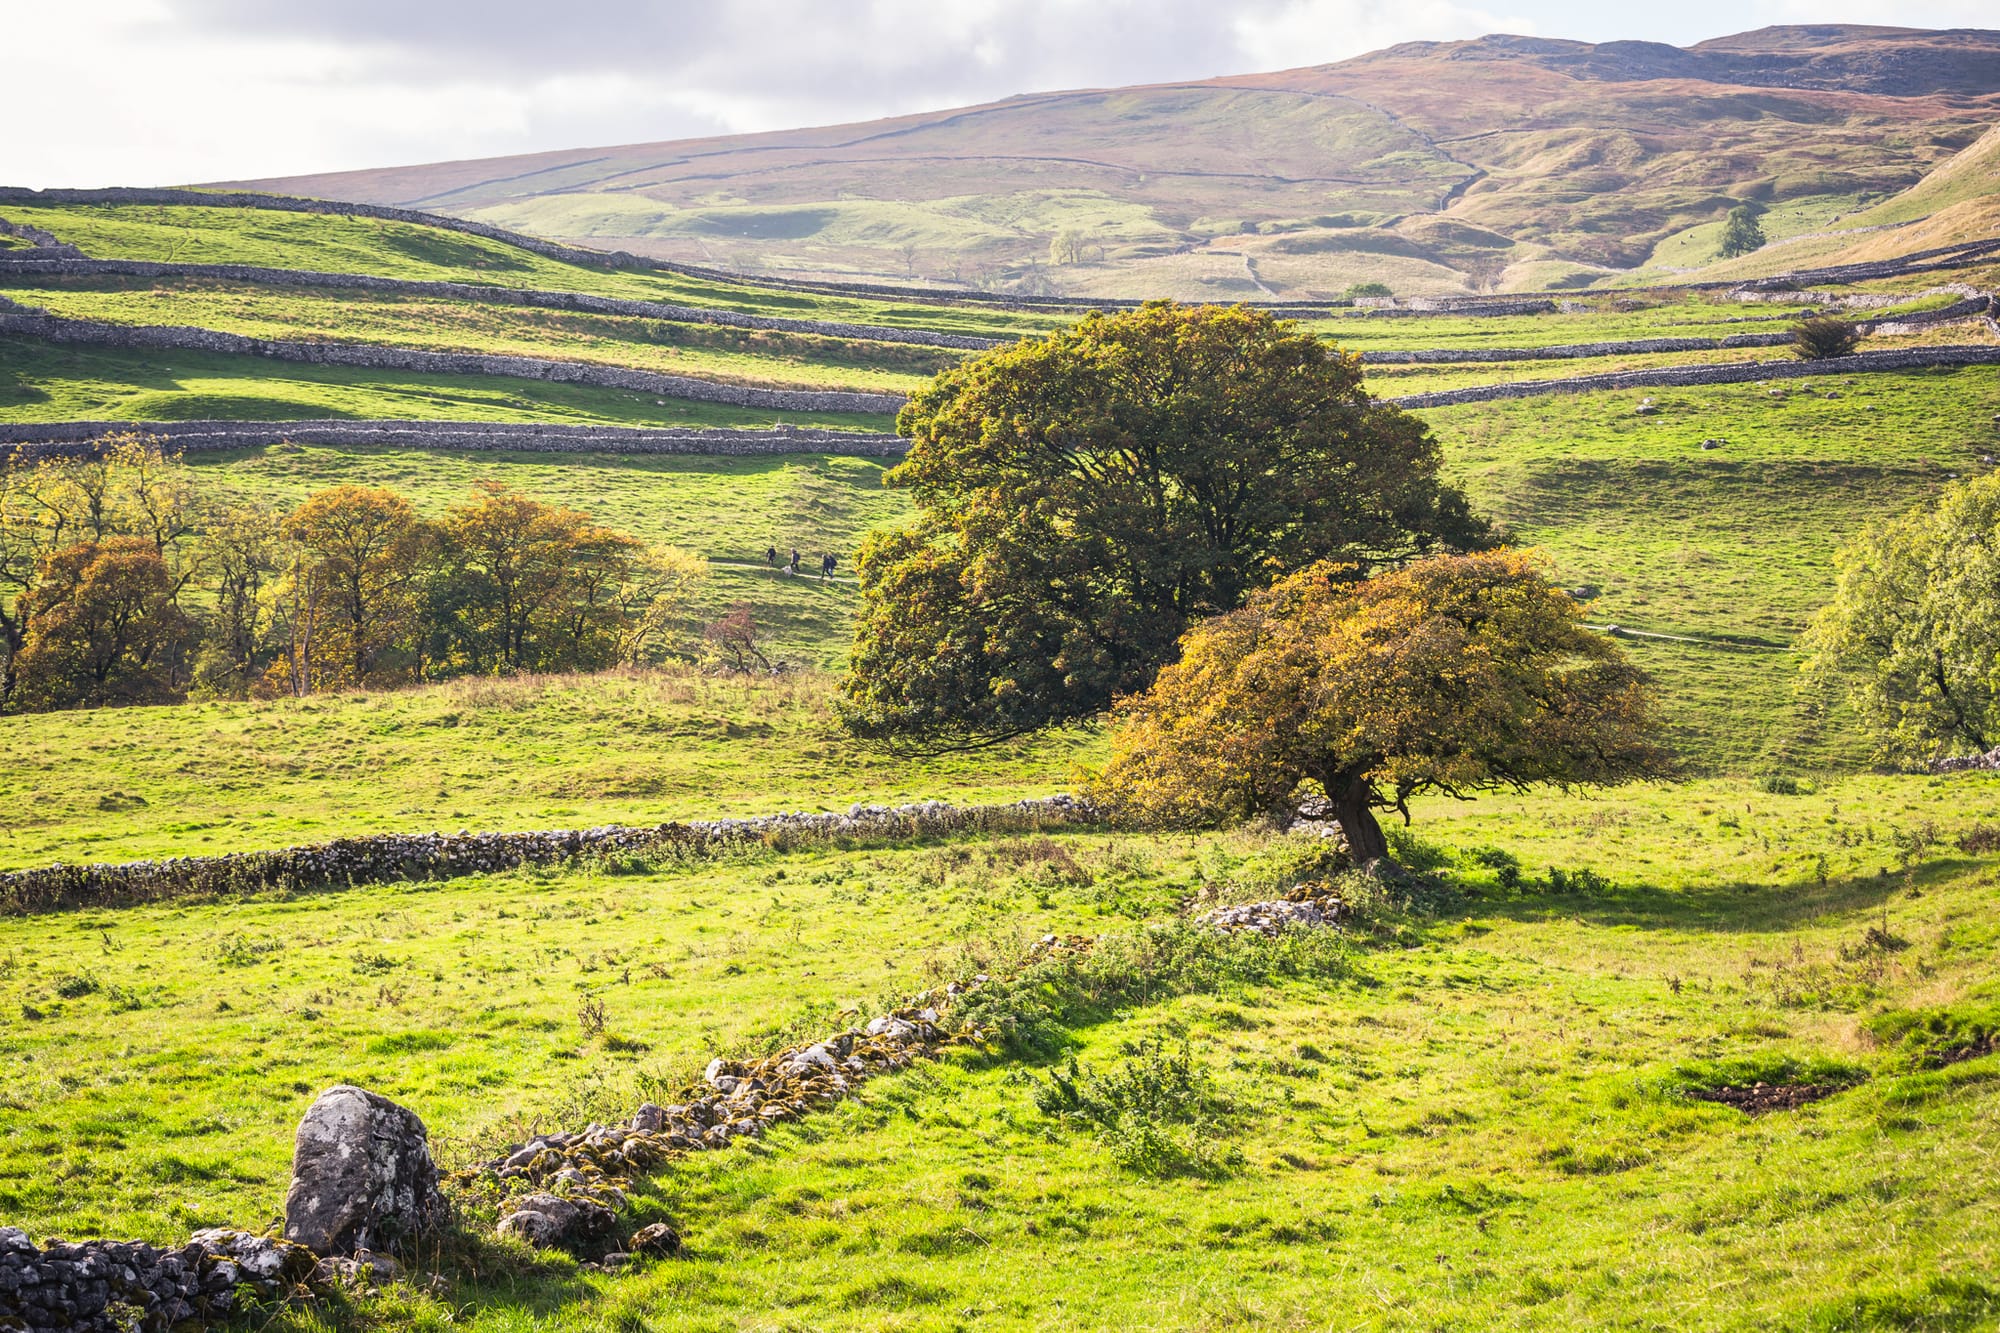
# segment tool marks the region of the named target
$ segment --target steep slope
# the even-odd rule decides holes
[[[1412,293],[1588,284],[1651,261],[1662,242],[1713,221],[1746,198],[1771,207],[1776,235],[1804,230],[1909,189],[2000,120],[2000,31],[1820,26],[1767,29],[1682,48],[1639,42],[1586,43],[1506,36],[1400,46],[1339,64],[1173,85],[1055,93],[855,125],[249,182],[259,188],[452,212],[560,238],[754,271],[843,273],[878,279],[1124,296],[1324,298],[1367,280]]]

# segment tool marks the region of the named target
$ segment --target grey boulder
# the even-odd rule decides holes
[[[287,1199],[284,1238],[325,1257],[392,1249],[441,1220],[445,1208],[423,1123],[414,1113],[381,1096],[350,1085],[338,1085],[322,1093],[307,1112],[297,1131],[292,1181]]]

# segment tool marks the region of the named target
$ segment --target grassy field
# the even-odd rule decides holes
[[[759,314],[975,332],[1020,332],[1048,327],[1060,320],[996,308],[934,305],[822,295],[659,272],[597,269],[547,258],[510,244],[428,226],[337,215],[302,214],[250,209],[123,205],[40,207],[8,205],[3,215],[10,221],[45,228],[91,257],[361,273],[401,279],[487,283],[493,286],[542,288],[730,309]]]
[[[1410,854],[1441,878],[1416,909],[1383,904],[1346,943],[1201,951],[1119,1006],[1063,1010],[1055,1056],[980,1051],[869,1086],[857,1101],[746,1146],[673,1164],[640,1192],[633,1222],[670,1217],[689,1237],[690,1257],[614,1278],[575,1273],[565,1261],[432,1294],[393,1285],[382,1296],[279,1317],[277,1328],[1254,1327],[1341,1327],[1970,1328],[1994,1318],[2000,1222],[1977,1161],[2000,1146],[2000,1056],[1925,1071],[1870,1035],[1880,1015],[1920,1006],[1991,1012],[1996,858],[1961,855],[1950,840],[2000,815],[2000,780],[1976,775],[1939,781],[1853,777],[1788,796],[1733,782],[1423,810]],[[1127,934],[1204,889],[1223,900],[1265,894],[1303,849],[1248,832],[1195,839],[1078,835],[774,855],[621,874],[576,871],[0,922],[0,1002],[25,1016],[0,1035],[10,1077],[0,1136],[0,1208],[29,1227],[170,1236],[198,1223],[260,1224],[278,1211],[291,1124],[321,1084],[353,1077],[422,1109],[450,1162],[545,1125],[601,1116],[679,1085],[710,1052],[754,1051],[1005,953],[1044,928]],[[1199,1124],[1163,1123],[1165,1157],[1039,1111],[1034,1091],[1071,1057],[1101,1073],[1148,1061],[1185,1054],[1202,1094]],[[1751,1118],[1688,1092],[1758,1079],[1822,1081],[1848,1089],[1805,1109]],[[575,1015],[586,995],[606,1004],[607,1036],[584,1038]],[[1549,867],[1602,877],[1584,894],[1550,889]]]
[[[1069,784],[1072,756],[1095,745],[1092,734],[1058,735],[979,753],[916,759],[859,746],[841,730],[826,679],[810,674],[749,681],[667,669],[654,673],[492,680],[468,679],[397,692],[12,716],[0,720],[0,748],[9,760],[0,778],[0,868],[254,849],[385,831],[571,827],[808,809],[844,809],[857,800],[891,803],[934,798],[973,803],[1051,792]]]
[[[159,285],[98,281],[83,289],[73,285],[13,289],[16,299],[65,317],[142,325],[190,325],[259,338],[322,340],[583,361],[735,383],[905,393],[963,355],[939,349],[798,334],[387,295],[196,284]]]
[[[183,351],[136,351],[8,339],[0,342],[0,418],[21,422],[76,420],[190,420],[393,419],[540,422],[645,426],[766,427],[775,421],[872,431],[891,430],[892,418],[869,414],[776,412],[647,395],[621,390],[511,378],[428,374],[276,362],[254,357]]]
[[[628,1223],[673,1220],[689,1255],[612,1277],[492,1249],[405,1284],[242,1320],[245,1330],[1297,1328],[1965,1329],[2000,1325],[2000,1220],[1984,1165],[2000,1147],[2000,1053],[1929,1068],[1892,1038],[1900,1014],[1941,1009],[1981,1033],[1998,1023],[2000,775],[1871,776],[1865,742],[1841,713],[1819,724],[1795,707],[1795,635],[1829,592],[1832,549],[2000,452],[2000,379],[1986,369],[1518,399],[1427,411],[1453,479],[1552,567],[1661,685],[1688,782],[1420,805],[1398,851],[1422,876],[1414,889],[1362,889],[1351,928],[1273,943],[1223,942],[1176,924],[1190,903],[1265,898],[1308,872],[1318,847],[1259,828],[1194,835],[1071,833],[554,868],[413,884],[0,919],[0,1220],[41,1236],[101,1233],[174,1241],[200,1225],[268,1226],[282,1209],[293,1126],[323,1086],[354,1080],[416,1108],[447,1165],[675,1094],[712,1055],[753,1053],[831,1030],[948,977],[1006,972],[1043,931],[1098,935],[1096,1002],[1049,972],[1013,993],[1051,1007],[1028,1041],[963,1050],[760,1140],[674,1162],[639,1189]],[[712,560],[703,615],[748,602],[791,672],[757,681],[676,670],[456,682],[395,692],[0,717],[0,868],[277,847],[369,832],[569,827],[942,798],[966,804],[1069,789],[1104,749],[1097,727],[981,751],[911,756],[860,745],[839,726],[833,682],[850,630],[853,584],[772,572],[763,550],[840,553],[910,512],[877,460],[444,453],[274,444],[195,458],[203,494],[282,508],[337,482],[393,486],[435,515],[490,479]],[[905,386],[931,351],[489,307],[204,285],[88,284],[16,292],[78,315],[600,359],[773,383]],[[218,356],[132,354],[14,342],[0,347],[0,415],[14,420],[321,417],[764,426],[772,416],[529,381],[373,374]],[[203,210],[7,210],[92,252],[476,279],[935,327],[1037,329],[1040,317],[859,302],[574,268],[452,234],[345,219]],[[1506,320],[1326,318],[1313,328],[1352,347],[1498,347],[1782,328],[1790,308],[1654,301]],[[1088,1123],[1041,1110],[1072,1058],[1089,1074],[1183,1078],[1157,1115]],[[1380,369],[1378,393],[1710,356]],[[1841,1089],[1803,1108],[1754,1117],[1692,1094],[1760,1079]],[[822,424],[884,430],[885,418],[823,417]]]

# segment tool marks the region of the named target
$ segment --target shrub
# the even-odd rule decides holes
[[[1218,1147],[1219,1119],[1229,1109],[1208,1070],[1197,1060],[1189,1042],[1171,1051],[1162,1037],[1139,1044],[1133,1058],[1105,1074],[1095,1073],[1072,1058],[1065,1069],[1054,1070],[1046,1082],[1037,1082],[1033,1097],[1038,1110],[1065,1123],[1099,1132],[1123,1167],[1147,1176],[1219,1175],[1241,1160],[1240,1149]]]
[[[1496,848],[1481,848],[1473,851],[1469,857],[1475,865],[1495,871],[1497,886],[1508,892],[1520,891],[1525,882],[1520,861],[1512,853]]]
[[[2000,825],[1986,824],[1982,823],[1973,826],[1960,836],[1958,843],[1960,850],[1970,854],[1981,854],[2000,851]]]
[[[1612,888],[1611,881],[1588,867],[1567,871],[1561,868],[1550,868],[1548,884],[1551,893],[1593,896],[1605,894]]]
[[[1345,292],[1345,296],[1348,300],[1389,298],[1393,296],[1393,291],[1387,284],[1377,281],[1352,284]]]
[[[1792,796],[1810,794],[1812,789],[1810,785],[1790,775],[1772,774],[1760,779],[1759,789],[1765,793]]]
[[[1794,326],[1792,347],[1795,355],[1802,360],[1830,359],[1850,354],[1860,341],[1861,331],[1850,322],[1829,316],[1815,316],[1802,320]]]
[[[57,995],[66,999],[76,999],[95,993],[100,989],[100,984],[95,977],[87,973],[64,974],[56,980],[54,988]]]

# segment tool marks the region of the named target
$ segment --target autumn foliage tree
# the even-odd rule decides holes
[[[1422,422],[1366,394],[1359,361],[1287,323],[1247,308],[1187,307],[1159,301],[1132,312],[1091,315],[1070,329],[971,358],[916,392],[897,421],[910,452],[887,480],[914,493],[917,523],[868,538],[857,560],[862,602],[847,691],[852,722],[864,732],[985,739],[1095,714],[1120,694],[1145,688],[1193,621],[1238,607],[1250,592],[1284,573],[1329,557],[1373,569],[1436,551],[1477,548],[1489,538],[1462,495],[1438,479],[1439,449]]]
[[[1935,504],[1921,506],[1867,530],[1836,554],[1837,592],[1807,631],[1807,683],[1818,692],[1842,687],[1874,735],[1881,758],[1918,765],[1942,756],[2000,746],[2000,473],[1949,487]]]
[[[475,501],[448,511],[439,529],[445,561],[459,587],[456,598],[463,641],[475,667],[513,671],[593,669],[617,660],[626,613],[620,598],[643,548],[640,543],[569,508],[534,500],[497,483],[481,483]]]
[[[1502,551],[1434,557],[1357,582],[1350,566],[1321,562],[1253,595],[1244,608],[1198,624],[1182,638],[1180,661],[1164,669],[1150,690],[1125,702],[1109,760],[1095,782],[1097,798],[1128,822],[1190,825],[1288,808],[1305,785],[1325,793],[1359,863],[1388,855],[1377,810],[1407,812],[1410,799],[1427,791],[1465,798],[1484,789],[1623,782],[1661,771],[1667,759],[1654,741],[1655,707],[1649,691],[1613,642],[1584,628],[1578,605],[1546,578],[1530,553]]]
[[[174,577],[154,544],[139,536],[117,536],[61,548],[42,559],[38,579],[21,608],[27,631],[18,664],[18,692],[25,707],[43,709],[90,705],[175,702],[185,689],[184,660],[193,627],[174,602]]]

